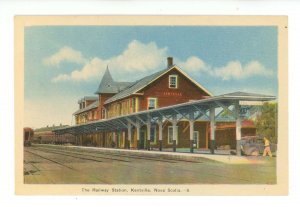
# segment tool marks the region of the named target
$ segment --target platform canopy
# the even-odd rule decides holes
[[[211,109],[219,109],[214,116],[215,121],[233,121],[237,119],[234,107],[243,105],[244,106],[248,104],[249,106],[258,105],[263,102],[275,100],[275,96],[241,92],[235,92],[211,97],[199,100],[192,100],[188,102],[160,108],[137,112],[126,115],[90,122],[73,126],[65,127],[53,130],[54,134],[60,135],[69,133],[75,135],[96,133],[99,132],[109,132],[113,131],[124,130],[128,128],[128,124],[135,126],[137,122],[140,126],[145,125],[150,122],[155,124],[159,121],[172,120],[191,120],[189,119],[197,120],[210,121],[211,117],[210,113]],[[224,118],[222,114],[225,110],[230,116]]]

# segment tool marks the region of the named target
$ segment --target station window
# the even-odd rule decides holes
[[[136,109],[135,102],[135,98],[132,98],[132,105],[131,103],[132,108],[132,112],[135,112],[135,107]]]
[[[102,119],[105,119],[106,117],[106,110],[104,109],[102,109]]]
[[[176,88],[174,89],[178,88],[178,76],[176,75],[169,75],[169,88]]]
[[[157,108],[157,98],[148,98],[148,110],[154,109]]]
[[[173,142],[173,126],[169,126],[168,129],[168,144],[172,144]],[[176,144],[178,144],[178,126],[176,126],[176,128],[175,133],[176,131],[175,136]]]

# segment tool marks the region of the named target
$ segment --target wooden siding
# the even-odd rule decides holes
[[[78,124],[86,123],[92,121],[98,120],[99,119],[98,114],[98,108],[96,108],[86,111],[83,112],[79,114],[75,115],[75,123]]]
[[[103,116],[104,117],[107,118],[107,114],[108,114],[107,108],[105,108],[104,103],[105,101],[114,95],[116,94],[99,94],[99,105],[97,111],[98,116],[97,117],[98,121],[100,118],[101,120]],[[103,114],[103,110],[105,110],[105,114]]]
[[[137,111],[139,107],[138,106],[139,100],[138,102],[138,97],[132,96],[126,98],[112,103],[107,105],[106,107],[108,110],[107,112],[108,118],[125,115],[133,113]]]
[[[174,68],[167,73],[150,84],[140,91],[137,92],[143,95],[132,95],[123,99],[116,101],[106,105],[107,110],[108,118],[129,114],[135,112],[141,111],[148,110],[148,98],[154,98],[157,100],[156,105],[157,108],[173,105],[186,102],[193,100],[197,100],[205,98],[208,94],[202,90],[187,78]],[[169,88],[169,75],[176,75],[178,83],[177,84],[177,88]],[[102,100],[99,104],[103,104]],[[135,101],[133,104],[133,99]]]
[[[173,69],[152,83],[142,90],[137,92],[145,95],[140,96],[140,111],[147,110],[148,102],[148,98],[157,98],[157,106],[158,108],[177,104],[187,102],[191,100],[202,99],[209,95],[207,94],[183,75],[175,69]],[[169,88],[169,75],[177,75],[177,88]]]

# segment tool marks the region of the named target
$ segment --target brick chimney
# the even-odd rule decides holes
[[[167,60],[167,66],[168,68],[172,66],[173,64],[173,57],[168,57]]]

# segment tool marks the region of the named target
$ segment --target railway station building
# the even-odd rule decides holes
[[[86,96],[78,101],[79,108],[74,114],[76,125],[59,129],[54,131],[58,137],[68,133],[72,134],[76,137],[74,142],[78,145],[132,149],[145,149],[149,150],[156,149],[170,148],[174,151],[179,148],[189,148],[192,153],[195,149],[210,149],[213,154],[217,146],[228,146],[232,149],[236,149],[239,156],[240,152],[240,141],[242,136],[253,136],[256,132],[254,124],[249,120],[243,120],[241,113],[241,102],[259,102],[272,100],[276,97],[263,95],[238,92],[215,96],[204,87],[187,74],[179,67],[173,63],[173,58],[168,56],[166,69],[157,72],[134,82],[115,82],[110,73],[109,68],[107,68],[97,89],[94,96]]]

